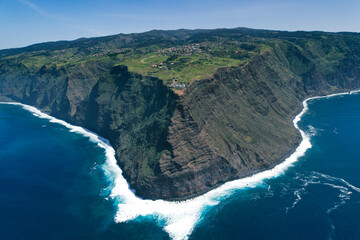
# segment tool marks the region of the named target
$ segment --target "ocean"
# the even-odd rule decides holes
[[[302,131],[303,141],[293,155],[275,168],[244,179],[229,182],[199,197],[183,202],[150,201],[138,198],[128,186],[114,157],[114,151],[107,141],[88,131],[48,116],[29,106],[14,104],[0,104],[0,239],[171,239],[175,240],[192,239],[360,239],[360,94],[352,93],[323,98],[318,98],[307,101],[303,112],[294,120],[294,124]]]

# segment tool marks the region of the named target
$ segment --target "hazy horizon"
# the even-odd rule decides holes
[[[52,40],[40,42],[35,42],[27,45],[15,47],[5,48],[0,48],[0,50],[4,50],[8,49],[17,48],[27,47],[33,45],[50,42],[67,41],[73,41],[84,38],[89,38],[104,37],[121,34],[139,34],[148,32],[153,31],[167,31],[188,30],[208,30],[223,29],[227,29],[246,28],[255,30],[276,31],[282,31],[295,32],[299,31],[310,32],[318,32],[316,31],[323,32],[327,32],[331,33],[331,31],[313,30],[286,30],[272,29],[256,28],[252,28],[240,26],[239,27],[227,28],[228,27],[218,28],[192,28],[194,29],[187,28],[167,29],[151,29],[140,32],[130,32],[126,33],[122,32],[111,34],[106,35],[98,36],[80,37],[72,39],[64,39]],[[342,32],[346,32],[359,33],[360,35],[360,31],[334,31],[333,33]]]
[[[279,0],[271,1],[261,0],[247,1],[225,0],[221,2],[213,0],[205,1],[201,0],[197,1],[168,2],[161,0],[146,1],[140,0],[129,2],[110,0],[81,0],[75,1],[65,0],[61,1],[49,0],[0,0],[0,30],[3,36],[0,40],[0,49],[22,47],[43,42],[65,40],[73,40],[84,37],[95,37],[111,35],[122,33],[139,33],[154,30],[201,29],[230,28],[243,27],[255,29],[289,31],[360,32],[360,17],[358,13],[360,9],[360,3],[355,0],[336,1],[330,0],[317,0],[313,1],[307,0],[300,2],[293,0]]]

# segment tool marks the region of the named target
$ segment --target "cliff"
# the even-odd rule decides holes
[[[130,72],[126,66],[116,64],[119,60],[111,56],[105,59],[87,60],[79,63],[61,65],[47,64],[36,66],[27,64],[17,58],[9,58],[9,50],[0,61],[0,90],[1,100],[20,102],[35,106],[56,117],[91,130],[108,139],[116,151],[117,160],[124,172],[125,177],[141,197],[155,199],[159,198],[171,200],[184,199],[199,195],[227,181],[247,176],[274,166],[291,153],[298,144],[300,136],[290,121],[300,109],[302,101],[307,97],[360,88],[360,36],[356,34],[290,33],[241,29],[228,32],[219,30],[194,32],[186,41],[208,41],[215,36],[227,37],[232,40],[240,41],[247,34],[245,40],[249,49],[249,36],[258,41],[255,46],[262,46],[258,53],[247,50],[250,57],[235,66],[218,68],[215,73],[204,79],[191,82],[182,94],[178,95],[168,88],[161,79]],[[161,35],[185,39],[184,34]],[[234,32],[242,34],[233,36]]]

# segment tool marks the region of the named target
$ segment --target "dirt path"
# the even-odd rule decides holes
[[[139,60],[144,63],[146,59],[148,59],[156,56],[154,55],[151,56],[143,59]]]

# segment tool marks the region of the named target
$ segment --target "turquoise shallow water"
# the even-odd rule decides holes
[[[168,233],[163,230],[164,222],[153,216],[139,217],[134,220],[122,223],[115,223],[118,200],[109,197],[113,184],[105,174],[102,166],[106,160],[104,150],[84,136],[71,132],[63,126],[36,117],[18,106],[0,104],[0,239],[169,239]],[[360,239],[360,94],[338,96],[326,99],[316,99],[308,102],[309,107],[298,126],[311,136],[312,148],[281,176],[264,181],[255,188],[240,189],[221,197],[218,205],[205,207],[198,222],[189,238],[194,239]]]

